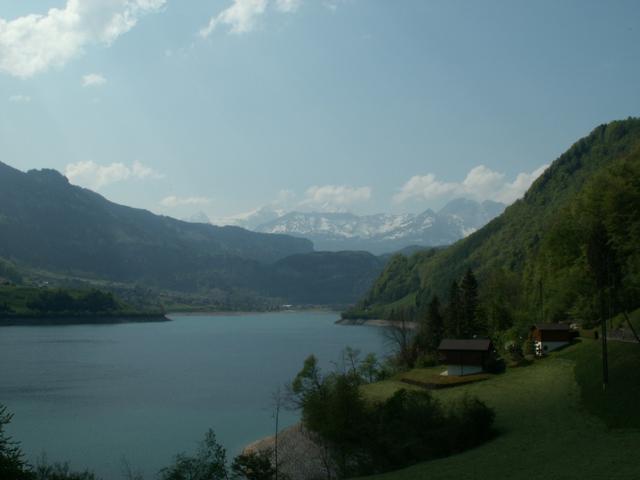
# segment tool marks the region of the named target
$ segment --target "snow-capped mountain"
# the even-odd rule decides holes
[[[365,250],[378,254],[396,251],[411,245],[428,246],[448,245],[471,233],[481,227],[504,210],[505,205],[495,202],[477,202],[465,199],[457,199],[450,202],[437,213],[430,209],[418,214],[381,214],[360,216],[349,213],[290,212],[254,227],[255,231],[266,233],[278,233],[307,238],[313,241],[316,250]]]
[[[254,210],[231,217],[221,218],[212,221],[213,224],[222,226],[226,225],[237,226],[250,230],[254,230],[261,225],[270,222],[279,218],[286,214],[285,210],[265,206]]]

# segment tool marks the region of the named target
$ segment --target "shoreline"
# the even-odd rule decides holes
[[[298,308],[292,309],[270,310],[242,311],[223,311],[219,310],[215,311],[209,311],[205,310],[201,311],[171,311],[164,314],[169,317],[172,316],[233,316],[252,315],[278,313],[300,313],[302,312],[311,313],[315,312],[320,313],[335,313],[339,315],[340,311],[328,308],[326,309],[318,307],[319,308]]]
[[[40,317],[30,316],[20,317],[20,316],[0,318],[0,327],[5,326],[52,326],[75,325],[89,325],[96,324],[100,325],[132,323],[153,323],[168,322],[172,320],[164,314],[125,314],[118,316],[99,315],[95,316],[90,315],[68,316],[44,316]]]
[[[278,432],[278,461],[281,473],[291,480],[306,480],[310,478],[327,478],[326,452],[314,441],[312,437],[303,427],[300,421]],[[243,453],[269,452],[274,462],[275,435],[271,435],[250,443],[242,449]],[[334,478],[335,472],[331,471],[331,478]]]
[[[340,319],[335,322],[337,325],[352,326],[362,326],[385,327],[395,327],[399,328],[401,327],[398,322],[382,319]],[[417,330],[418,326],[418,322],[405,322],[405,328],[409,330]]]

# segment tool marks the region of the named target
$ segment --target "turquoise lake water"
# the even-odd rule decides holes
[[[16,415],[8,432],[21,443],[30,460],[35,461],[44,451],[50,461],[68,460],[74,469],[91,468],[105,480],[121,479],[123,458],[150,479],[180,451],[192,452],[208,428],[213,428],[231,457],[253,440],[273,434],[271,395],[278,387],[291,380],[309,354],[316,354],[325,370],[333,368],[332,362],[340,362],[342,350],[347,346],[384,355],[384,342],[379,328],[335,325],[338,315],[333,313],[288,312],[221,316],[172,316],[173,321],[160,323],[26,327],[0,327],[0,402]],[[292,425],[298,418],[297,412],[283,412],[280,426]]]

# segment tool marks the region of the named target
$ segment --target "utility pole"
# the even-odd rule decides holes
[[[539,280],[539,293],[540,313],[540,324],[544,323],[544,304],[543,287],[543,283],[542,276]]]
[[[608,362],[607,339],[607,333],[606,318],[604,300],[604,292],[601,288],[600,293],[600,305],[602,336],[602,349],[603,371],[603,375],[602,379],[603,383],[603,389],[605,392],[608,384]]]

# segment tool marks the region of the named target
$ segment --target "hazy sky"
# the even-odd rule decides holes
[[[179,217],[201,210],[216,219],[271,204],[291,209],[345,209],[361,213],[423,210],[457,196],[513,201],[543,168],[598,123],[640,114],[640,1],[590,1],[262,0],[23,0],[0,2],[0,160],[23,170],[46,167],[64,171],[73,182],[96,190],[111,200]]]

